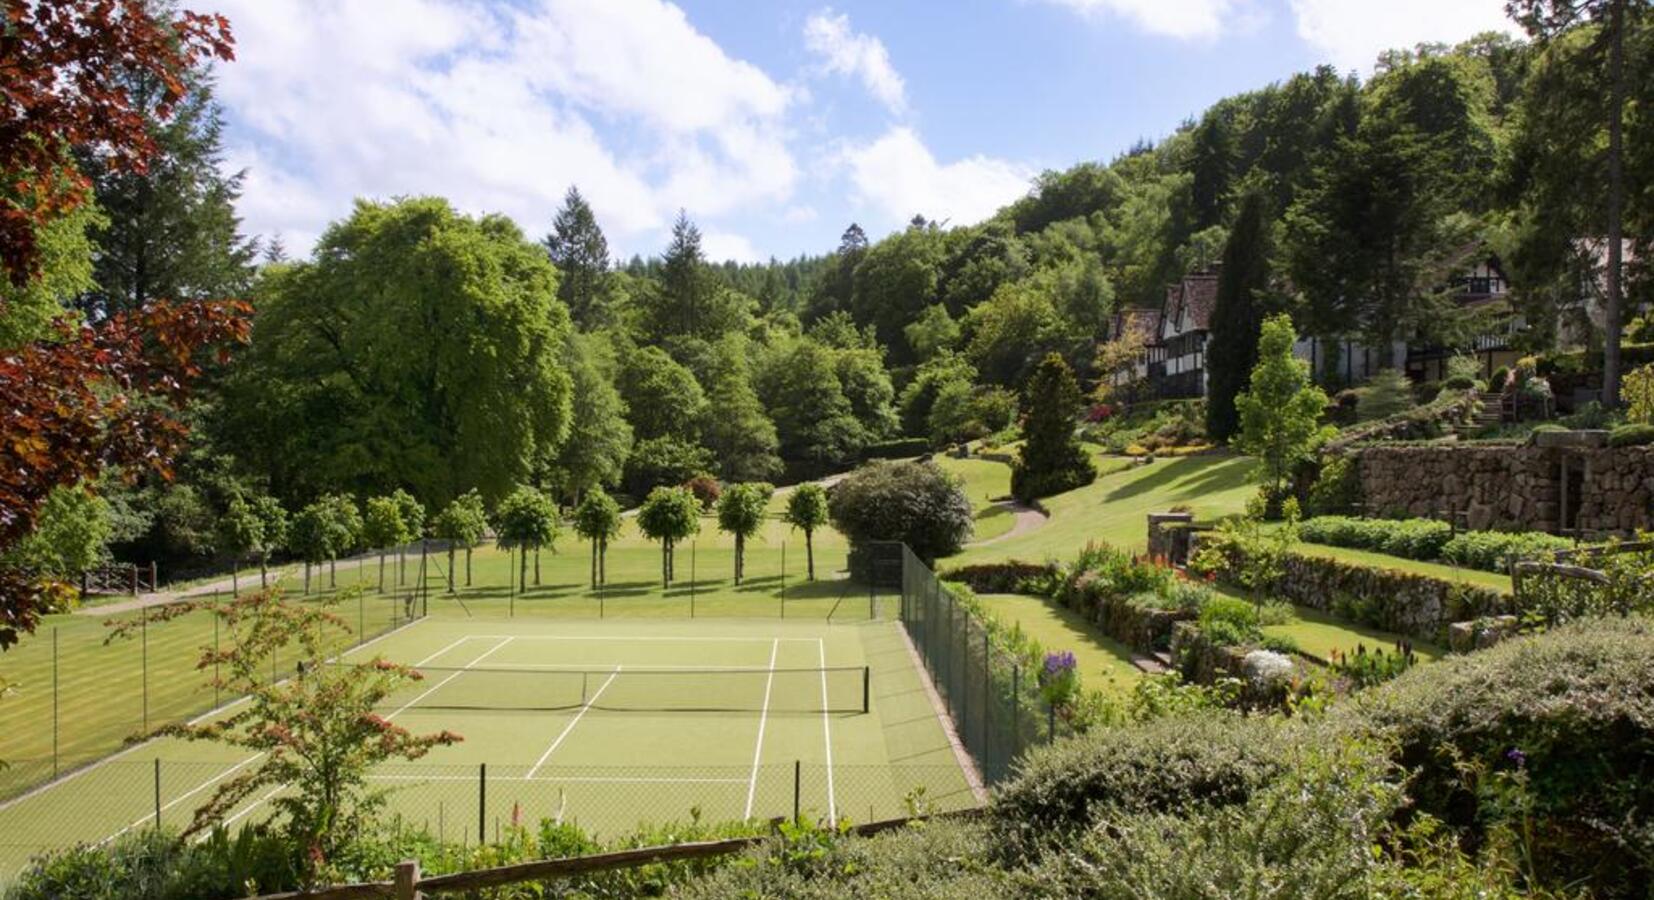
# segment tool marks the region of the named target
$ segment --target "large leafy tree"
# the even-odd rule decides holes
[[[853,460],[867,441],[867,435],[840,383],[832,351],[810,339],[797,339],[775,348],[764,360],[757,375],[757,391],[776,423],[783,457],[818,473]]]
[[[778,477],[782,471],[776,427],[767,414],[752,386],[746,341],[740,335],[729,335],[719,342],[710,386],[704,440],[717,462],[719,475],[727,481],[765,481]]]
[[[648,539],[660,541],[662,548],[662,566],[663,586],[669,586],[675,574],[675,545],[700,531],[700,504],[692,491],[685,487],[657,487],[648,495],[637,516],[640,530]]]
[[[1256,358],[1257,346],[1266,304],[1263,294],[1271,288],[1271,221],[1264,193],[1251,191],[1242,201],[1226,245],[1211,322],[1211,335],[1206,354],[1208,384],[1207,397],[1207,433],[1213,440],[1227,440],[1239,428],[1234,399],[1243,390]]]
[[[913,553],[930,565],[937,558],[957,553],[973,530],[972,511],[958,479],[931,462],[876,462],[859,468],[834,487],[829,497],[830,522],[853,543],[852,572],[859,577],[867,577],[865,544],[878,541],[897,541],[907,544]]]
[[[1327,432],[1318,422],[1327,404],[1326,393],[1312,382],[1307,363],[1292,356],[1296,335],[1289,316],[1279,313],[1265,320],[1261,329],[1256,364],[1250,376],[1248,390],[1235,398],[1241,426],[1236,448],[1258,460],[1257,473],[1264,486],[1266,503],[1272,511],[1279,508],[1294,466],[1308,457]]]
[[[814,581],[813,533],[828,521],[828,500],[826,490],[818,484],[807,482],[797,486],[789,496],[783,515],[784,521],[793,528],[803,531],[805,538],[808,580]]]
[[[1650,12],[1649,0],[1507,0],[1506,9],[1532,35],[1548,46],[1523,108],[1531,129],[1542,137],[1526,162],[1532,181],[1535,219],[1554,231],[1560,222],[1603,240],[1602,284],[1604,321],[1604,402],[1611,407],[1619,404],[1625,287],[1623,246],[1628,202],[1633,200],[1627,177],[1627,123],[1629,111],[1645,108],[1650,99],[1646,41],[1633,39],[1646,29]]]
[[[763,525],[766,507],[774,491],[770,484],[750,482],[731,485],[722,492],[717,503],[717,519],[720,530],[732,535],[735,542],[734,569],[734,581],[737,586],[741,584],[745,574],[744,555],[747,541],[759,532]]]
[[[569,326],[565,309],[555,296],[557,275],[544,253],[504,217],[465,218],[440,199],[422,198],[386,204],[360,202],[351,218],[331,226],[320,240],[314,261],[272,267],[259,289],[261,304],[253,349],[231,379],[220,419],[225,436],[254,470],[267,474],[276,493],[290,496],[334,487],[377,493],[403,484],[426,504],[441,505],[472,485],[497,498],[531,475],[533,462],[559,446],[569,428],[569,376],[558,363]]]
[[[595,488],[586,494],[574,511],[573,522],[575,532],[591,542],[591,576],[593,590],[606,583],[606,554],[608,543],[619,535],[623,521],[619,504],[600,488]]]
[[[693,373],[659,348],[650,346],[624,352],[617,385],[626,404],[628,420],[635,436],[640,441],[663,437],[693,440],[699,435],[701,422],[706,410],[705,392]]]
[[[1049,354],[1039,365],[1026,387],[1024,406],[1027,410],[1023,431],[1025,440],[1012,471],[1012,494],[1024,503],[1088,484],[1096,478],[1095,466],[1075,435],[1082,398],[1071,369],[1059,354]]]
[[[606,343],[593,335],[571,334],[563,356],[572,384],[572,410],[570,432],[552,461],[552,479],[565,495],[577,502],[583,493],[594,488],[617,485],[622,477],[626,460],[632,449],[634,433],[627,419],[628,409],[609,373],[615,368]]]
[[[609,324],[613,315],[609,248],[591,207],[575,186],[570,186],[554,222],[552,231],[542,242],[560,273],[558,295],[568,308],[576,326],[588,330]]]
[[[925,307],[936,302],[941,254],[940,239],[935,231],[928,227],[911,227],[884,240],[870,249],[855,269],[850,310],[858,323],[874,325],[880,343],[892,349],[892,360],[902,364],[911,361],[913,354],[905,339],[904,328],[916,319]]]

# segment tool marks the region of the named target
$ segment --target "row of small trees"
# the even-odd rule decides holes
[[[675,549],[677,544],[699,533],[702,504],[691,486],[657,487],[648,495],[638,514],[639,528],[645,536],[662,544],[662,585],[670,585],[675,575]],[[734,580],[738,586],[745,578],[744,555],[747,541],[762,528],[768,504],[775,491],[774,486],[760,481],[730,485],[720,493],[714,503],[719,530],[732,535],[735,541]],[[807,556],[807,579],[814,580],[813,557],[813,532],[828,521],[826,490],[819,485],[806,482],[792,491],[781,519],[804,533]]]

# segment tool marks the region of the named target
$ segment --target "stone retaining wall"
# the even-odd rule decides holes
[[[1370,447],[1354,451],[1361,489],[1368,515],[1395,517],[1437,517],[1441,512],[1465,513],[1470,529],[1565,531],[1579,529],[1591,534],[1627,533],[1654,527],[1654,447],[1600,448],[1559,446],[1431,446]]]

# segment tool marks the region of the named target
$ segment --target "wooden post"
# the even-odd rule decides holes
[[[417,900],[419,894],[417,889],[420,879],[420,865],[417,859],[408,859],[397,864],[394,871],[394,897],[398,900]]]

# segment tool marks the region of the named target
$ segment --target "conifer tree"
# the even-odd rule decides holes
[[[1019,500],[1026,502],[1092,483],[1096,476],[1095,467],[1075,434],[1082,400],[1081,393],[1072,371],[1059,354],[1051,353],[1039,364],[1028,385],[1024,405],[1028,412],[1024,427],[1025,442],[1012,472],[1012,493]]]
[[[1215,442],[1229,439],[1239,427],[1234,398],[1243,390],[1255,360],[1262,320],[1261,294],[1270,287],[1270,223],[1265,195],[1253,191],[1244,198],[1224,250],[1215,304],[1211,319],[1211,334],[1206,353],[1208,378],[1207,433]]]
[[[612,311],[609,306],[610,263],[609,248],[591,207],[575,186],[570,186],[553,225],[553,231],[542,241],[560,273],[558,295],[568,307],[573,321],[580,330],[591,330],[609,323]]]

